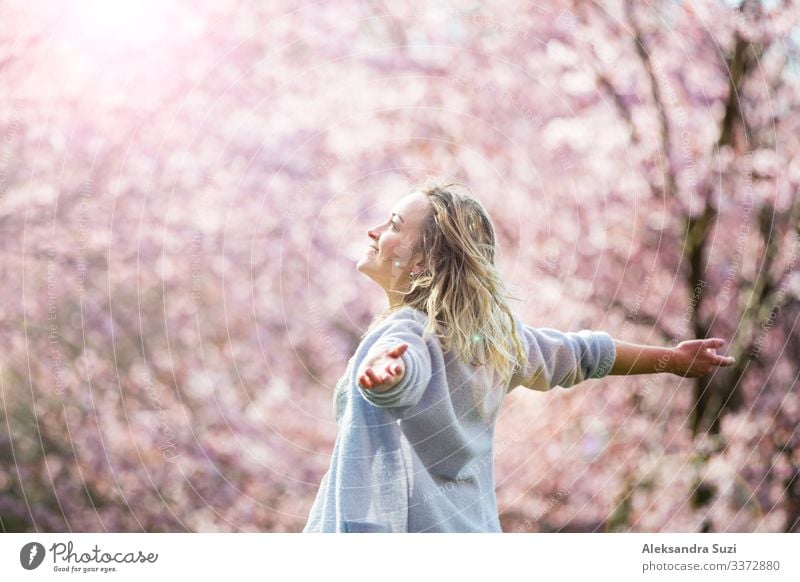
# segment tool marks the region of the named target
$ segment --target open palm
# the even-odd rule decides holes
[[[671,373],[686,377],[697,377],[707,375],[720,365],[726,367],[734,364],[736,360],[732,357],[717,354],[716,349],[724,346],[725,340],[720,338],[712,338],[708,339],[699,339],[683,341],[673,348],[672,368]]]
[[[360,385],[364,388],[380,392],[388,390],[397,384],[403,379],[405,371],[405,364],[401,356],[408,348],[408,343],[402,343],[391,348],[383,348],[374,352],[368,353],[359,368],[357,376]]]

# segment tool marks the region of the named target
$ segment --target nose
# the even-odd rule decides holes
[[[375,229],[374,228],[368,230],[368,236],[376,242],[378,242],[378,235]]]

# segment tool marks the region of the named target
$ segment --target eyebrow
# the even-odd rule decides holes
[[[400,221],[404,223],[404,219],[400,215],[396,213],[392,213],[392,216],[397,216],[400,220]]]

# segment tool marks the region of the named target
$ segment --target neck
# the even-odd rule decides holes
[[[390,309],[396,307],[402,304],[403,295],[399,293],[395,292],[387,291],[387,297]]]

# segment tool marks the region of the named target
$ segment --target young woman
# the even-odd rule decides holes
[[[494,265],[495,241],[493,226],[482,205],[457,184],[431,181],[418,186],[396,204],[384,222],[368,231],[369,247],[356,268],[385,289],[390,307],[372,321],[334,392],[334,412],[340,428],[328,472],[324,476],[303,532],[501,532],[496,503],[493,468],[493,437],[496,417],[505,394],[517,386],[543,391],[557,386],[566,387],[610,374],[635,374],[665,372],[692,377],[707,374],[716,367],[733,365],[735,359],[716,354],[724,339],[688,340],[673,348],[651,347],[619,341],[602,331],[565,332],[523,325],[509,308],[502,280]]]

